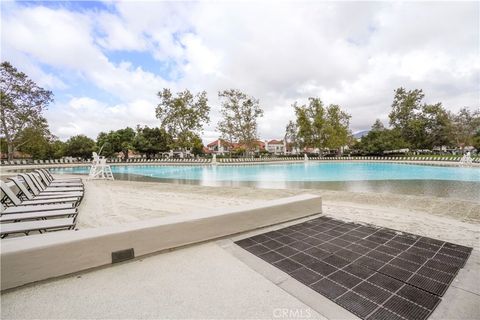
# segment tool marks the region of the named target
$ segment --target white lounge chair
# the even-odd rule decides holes
[[[60,204],[53,204],[39,205],[35,205],[15,207],[7,207],[2,204],[1,204],[0,208],[0,212],[2,215],[22,213],[33,212],[45,211],[62,210],[72,209],[74,208],[72,204],[73,203],[62,203]]]
[[[59,199],[64,198],[77,197],[80,202],[83,197],[84,193],[82,192],[57,193],[53,194],[47,194],[45,195],[40,192],[35,194],[33,191],[29,190],[25,184],[24,185],[25,181],[19,177],[13,177],[8,179],[14,182],[17,187],[28,200],[51,199]]]
[[[80,178],[56,178],[51,174],[49,170],[45,169],[38,169],[41,171],[45,174],[50,182],[82,182],[82,179]]]
[[[38,199],[21,201],[15,194],[7,184],[5,181],[0,180],[0,189],[13,205],[17,207],[21,206],[36,205],[52,204],[65,203],[72,203],[71,208],[79,201],[79,197],[71,197],[59,199]]]
[[[12,234],[22,233],[26,235],[33,231],[37,231],[41,233],[55,230],[74,229],[76,222],[76,218],[64,218],[60,219],[44,220],[36,221],[32,221],[12,223],[4,223],[0,224],[0,235],[2,239]]]
[[[45,220],[50,218],[67,217],[75,217],[78,213],[77,208],[71,209],[58,210],[44,211],[36,211],[20,213],[8,214],[3,214],[0,218],[0,223],[11,222],[15,222],[31,220]]]
[[[27,173],[26,175],[30,177],[40,191],[55,191],[59,192],[70,191],[82,191],[84,190],[83,185],[81,186],[67,186],[63,185],[47,184],[42,181],[39,177],[39,176],[33,173]]]
[[[34,172],[38,173],[38,174],[40,178],[46,185],[54,187],[54,186],[59,187],[83,187],[83,183],[81,181],[75,180],[70,181],[62,180],[64,181],[52,180],[48,178],[44,171],[40,170],[34,170]]]
[[[34,195],[39,195],[40,193],[43,195],[48,195],[67,194],[79,192],[83,192],[83,188],[59,188],[57,187],[48,189],[44,187],[35,179],[35,175],[29,174],[18,174],[25,182]]]

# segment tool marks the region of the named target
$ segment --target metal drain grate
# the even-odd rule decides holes
[[[391,229],[348,223],[326,217],[322,217],[302,223],[248,238],[236,242],[239,246],[289,274],[294,278],[363,319],[426,319],[433,311],[460,268],[464,266],[471,252],[471,248],[426,237],[402,233]]]

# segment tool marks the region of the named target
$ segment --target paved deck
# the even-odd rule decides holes
[[[218,318],[272,318],[283,309],[296,310],[314,318],[324,319],[309,307],[255,271],[215,243],[207,243],[162,254],[86,273],[22,288],[2,295],[1,308],[1,319],[24,318],[22,319],[45,318],[79,319],[84,318]]]
[[[60,318],[64,319],[83,318],[196,318],[223,319],[228,318],[283,319],[287,318],[306,319],[357,319],[357,317],[260,259],[232,244],[237,237],[175,250],[109,267],[28,286],[4,293],[1,297],[1,319]],[[466,265],[455,279],[430,319],[480,319],[480,253],[474,250]]]
[[[430,320],[439,319],[480,319],[480,253],[476,247],[472,252],[464,267],[459,272],[447,290],[440,303],[428,319]],[[224,242],[223,247],[234,255],[239,259],[283,289],[328,319],[358,319],[357,317],[334,303],[291,277],[285,273],[254,255],[233,244],[233,241],[247,237],[243,235],[233,238],[230,243]]]

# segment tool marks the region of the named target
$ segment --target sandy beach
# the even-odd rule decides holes
[[[305,193],[319,194],[323,197],[323,213],[339,219],[368,223],[432,237],[476,247],[480,247],[480,202],[440,198],[390,194],[358,193],[341,191],[289,189],[259,189],[243,187],[233,188],[225,188],[150,182],[118,181],[85,181],[86,194],[79,209],[78,224],[79,229],[122,224],[142,220],[220,208],[234,208],[249,204],[258,204],[265,201]]]

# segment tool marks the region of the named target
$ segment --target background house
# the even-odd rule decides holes
[[[232,143],[222,139],[218,139],[206,145],[206,153],[212,154],[223,155],[228,155],[237,152],[241,153],[245,152],[247,148],[245,144],[241,143]],[[262,141],[258,140],[253,142],[253,149],[249,153],[260,153],[266,151],[266,144]]]
[[[234,144],[222,139],[219,139],[207,144],[206,148],[208,151],[208,153],[220,155],[224,155],[229,154],[234,150],[235,144]]]
[[[286,148],[285,144],[283,140],[271,140],[265,142],[265,148],[269,153],[277,155],[281,155],[286,153]]]

